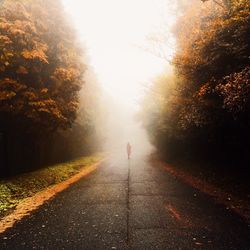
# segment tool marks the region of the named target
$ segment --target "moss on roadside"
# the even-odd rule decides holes
[[[61,182],[80,172],[81,169],[85,167],[93,164],[97,162],[103,158],[103,154],[96,154],[91,156],[83,157],[77,159],[69,162],[58,164],[34,171],[13,177],[12,178],[0,181],[0,218],[6,215],[11,211],[24,199],[33,195],[38,192],[43,190],[50,186]]]

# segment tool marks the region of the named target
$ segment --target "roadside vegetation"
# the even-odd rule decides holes
[[[0,2],[0,141],[0,177],[9,176],[64,161],[70,160],[80,156],[87,155],[99,150],[100,131],[102,114],[100,101],[102,97],[98,84],[91,69],[87,66],[88,62],[85,53],[85,48],[80,46],[73,26],[68,19],[60,0],[51,1],[47,0],[5,0]],[[97,116],[100,126],[97,127]]]
[[[103,159],[103,154],[96,154],[91,156],[86,157],[82,157],[75,160],[51,166],[44,168],[31,172],[19,175],[6,179],[0,181],[0,218],[9,213],[24,199],[32,196],[38,192],[43,190],[51,186],[59,183],[70,178],[72,176],[80,172],[83,168],[91,165]]]
[[[176,51],[172,61],[173,70],[171,75],[167,72],[156,79],[142,105],[141,119],[150,136],[151,140],[157,147],[162,158],[170,162],[178,162],[185,170],[187,163],[190,168],[195,168],[196,173],[213,174],[217,179],[217,183],[224,182],[223,177],[229,177],[245,184],[244,177],[249,175],[250,121],[250,27],[250,2],[246,0],[236,0],[214,1],[178,1],[183,7],[173,30],[176,41]]]

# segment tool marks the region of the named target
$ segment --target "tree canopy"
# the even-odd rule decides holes
[[[78,47],[76,38],[74,32],[66,18],[60,1],[38,0],[33,1],[29,0],[7,0],[2,3],[0,11],[0,113],[5,121],[17,121],[19,126],[23,125],[29,128],[41,128],[51,130],[69,127],[75,119],[78,106],[78,93],[83,83],[84,66],[80,57],[82,52]]]
[[[249,80],[250,68],[249,62],[250,56],[250,3],[246,0],[239,1],[235,0],[228,1],[209,1],[191,2],[188,8],[180,15],[174,28],[174,34],[176,38],[177,46],[173,62],[174,73],[172,78],[161,77],[153,86],[153,90],[144,101],[143,112],[144,121],[153,141],[161,150],[165,151],[178,149],[182,152],[197,148],[206,151],[207,146],[214,150],[228,152],[244,151],[248,147],[249,135],[248,130],[250,123],[250,84]],[[161,93],[155,96],[154,92]]]

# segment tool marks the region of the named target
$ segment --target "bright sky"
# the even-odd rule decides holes
[[[94,68],[100,83],[107,92],[113,97],[120,102],[129,106],[133,106],[144,93],[144,88],[142,84],[149,81],[157,75],[162,72],[166,65],[165,61],[151,54],[140,48],[145,46],[146,36],[154,32],[165,23],[173,22],[173,17],[167,15],[167,0],[69,0],[63,0],[66,11],[70,14],[81,39],[87,47],[87,53],[90,59],[90,63]],[[171,48],[168,52],[171,53]]]

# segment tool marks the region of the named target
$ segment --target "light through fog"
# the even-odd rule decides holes
[[[164,24],[173,22],[173,16],[166,14],[168,10],[167,0],[107,0],[103,1],[97,0],[62,0],[65,6],[65,10],[69,13],[74,23],[82,42],[87,46],[87,53],[90,59],[90,64],[93,66],[99,80],[105,91],[117,101],[131,108],[135,107],[145,90],[144,82],[149,82],[152,78],[161,73],[166,65],[165,61],[145,51],[143,48],[146,42],[146,37],[157,30]],[[169,48],[169,54],[172,54],[172,48]]]
[[[145,93],[148,84],[167,67],[167,61],[156,56],[147,50],[149,44],[147,37],[151,34],[156,33],[164,28],[166,33],[176,17],[168,13],[170,0],[107,0],[103,1],[99,0],[63,0],[66,12],[68,12],[78,33],[80,39],[87,51],[87,55],[89,63],[94,70],[99,82],[103,89],[112,99],[112,105],[105,103],[109,110],[106,120],[105,128],[106,134],[104,145],[108,151],[115,150],[124,153],[126,142],[130,141],[135,152],[140,153],[147,153],[152,149],[145,132],[134,119],[134,115],[138,110],[138,104]],[[169,55],[173,54],[173,48],[169,47],[166,52]]]

